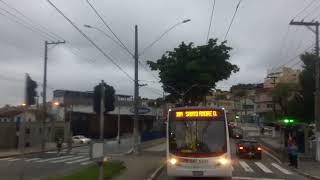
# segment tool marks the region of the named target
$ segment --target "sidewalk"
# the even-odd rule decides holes
[[[298,169],[292,168],[292,170],[311,179],[316,179],[320,180],[320,162],[316,162],[315,160],[300,160],[298,165]],[[285,152],[286,152],[282,145],[279,143],[279,139],[275,138],[271,138],[263,137],[264,138],[260,138],[261,143],[267,147],[268,149],[270,148],[272,152],[271,153],[276,156],[280,158],[283,161],[287,161],[287,158]]]
[[[165,142],[165,139],[161,138],[163,139],[154,140],[141,144],[142,151],[141,151],[139,155],[135,155],[133,154],[125,156],[117,157],[112,157],[111,159],[119,160],[124,162],[126,167],[126,169],[122,174],[112,179],[117,180],[139,180],[148,179],[153,172],[165,163],[165,157],[163,153],[152,153],[144,151],[145,149],[161,144]]]
[[[20,155],[20,153],[19,149],[1,149],[0,152],[0,158],[3,158],[16,156]],[[25,148],[25,154],[30,154],[42,152],[41,149],[41,145],[33,147]],[[45,151],[52,151],[57,150],[56,145],[56,143],[46,143],[46,147]],[[73,147],[78,147],[86,145],[87,144],[73,144]],[[65,149],[67,148],[67,144],[65,143],[64,143],[62,148]]]
[[[144,154],[143,153],[140,155],[131,155],[114,158],[111,159],[113,159],[120,160],[124,162],[126,167],[125,171],[121,174],[113,179],[116,180],[139,180],[148,179],[151,174],[165,162],[165,157],[163,156],[158,155]]]

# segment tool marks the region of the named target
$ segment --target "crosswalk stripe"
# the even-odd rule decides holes
[[[270,164],[279,170],[283,173],[289,175],[293,174],[289,171],[283,168],[279,165],[275,163],[272,163]]]
[[[94,162],[91,161],[89,161],[81,163],[81,165],[88,165]]]
[[[249,167],[249,166],[246,162],[242,161],[239,161],[239,163],[246,172],[253,172],[253,169]]]
[[[4,158],[0,159],[0,161],[2,161],[14,159],[15,158],[10,157],[8,158]]]
[[[32,159],[27,159],[24,161],[28,162],[33,161],[40,160],[40,158],[30,158]]]
[[[14,158],[12,159],[7,160],[11,162],[12,162],[20,160],[18,158]]]
[[[82,158],[85,156],[75,156],[77,157],[68,158],[60,160],[53,161],[50,163],[60,163],[68,161],[70,161]]]
[[[272,171],[260,162],[255,162],[256,165],[265,172],[268,173],[274,173]]]
[[[67,155],[69,156],[65,156],[52,158],[42,160],[36,161],[34,162],[41,162],[39,163],[43,162],[46,162],[54,160],[57,160],[69,157],[72,157],[74,155]]]
[[[90,160],[90,158],[85,158],[83,159],[76,160],[74,161],[66,162],[67,164],[71,164],[78,163]]]

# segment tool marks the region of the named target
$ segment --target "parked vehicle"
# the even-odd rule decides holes
[[[236,143],[236,154],[239,158],[243,158],[246,157],[251,158],[262,159],[262,150],[261,146],[257,141],[253,140],[240,140],[240,141]]]
[[[91,142],[91,139],[86,137],[82,135],[76,135],[78,136],[73,136],[72,138],[72,142],[76,144],[87,144]]]

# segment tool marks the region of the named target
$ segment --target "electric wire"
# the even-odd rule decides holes
[[[121,66],[116,63],[114,59],[107,54],[91,39],[81,30],[65,15],[62,11],[58,8],[49,0],[46,1],[58,12],[58,13],[64,17],[64,19],[68,21],[82,36],[86,39],[101,53],[113,64],[123,73],[127,76],[127,78],[131,80],[131,81],[135,81],[134,80]]]
[[[224,42],[225,41],[227,37],[232,25],[238,11],[240,5],[242,1],[243,0],[239,0],[238,4],[237,5],[232,18],[226,33],[224,38]]]

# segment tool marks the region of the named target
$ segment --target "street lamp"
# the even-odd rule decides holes
[[[125,47],[117,41],[114,39],[104,31],[97,27],[91,25],[85,24],[84,27],[91,29],[97,30],[98,31],[111,40],[120,47],[126,51],[133,57],[134,57],[134,54],[131,52]]]
[[[139,55],[140,56],[142,55],[149,49],[157,42],[165,35],[171,31],[171,30],[180,25],[191,21],[191,19],[187,19],[185,20],[184,20],[175,24],[171,27],[168,29],[163,33],[149,45],[144,48]]]

